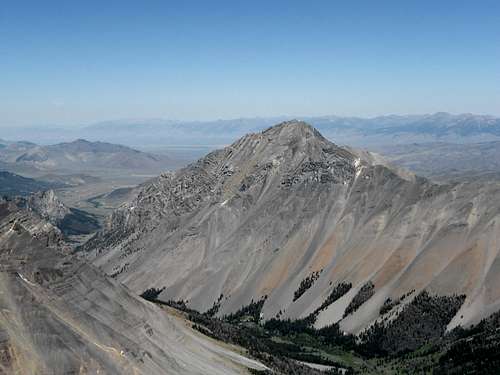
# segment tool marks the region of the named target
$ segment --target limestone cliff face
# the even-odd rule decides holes
[[[96,217],[86,212],[73,208],[67,207],[57,196],[53,190],[47,190],[34,193],[25,198],[17,197],[16,200],[18,206],[39,215],[42,219],[52,224],[61,230],[64,235],[69,235],[88,234],[96,231],[100,226]]]
[[[451,324],[468,324],[500,308],[499,246],[500,188],[493,184],[435,185],[424,179],[395,171],[360,153],[341,148],[325,139],[312,127],[302,122],[292,121],[280,124],[260,133],[247,135],[226,148],[209,154],[195,163],[174,173],[164,174],[143,187],[134,199],[112,215],[103,231],[86,245],[87,254],[97,266],[139,294],[150,287],[165,288],[159,298],[188,300],[193,309],[208,310],[223,294],[219,314],[228,313],[267,295],[263,310],[264,319],[276,316],[297,318],[306,316],[322,305],[332,291],[342,283],[353,284],[348,293],[321,310],[315,324],[321,326],[339,321],[343,330],[358,332],[377,319],[386,299],[399,300],[404,294],[406,303],[423,289],[438,295],[464,294],[468,297]],[[369,298],[347,316],[343,313],[360,289],[369,283],[374,285]]]
[[[53,190],[49,190],[47,191],[39,192],[32,195],[28,197],[27,202],[27,208],[32,210],[36,212],[45,219],[51,222],[55,223],[63,219],[66,215],[70,214],[70,209],[63,204],[58,198]]]

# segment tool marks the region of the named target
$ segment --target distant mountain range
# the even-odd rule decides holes
[[[16,138],[23,137],[27,140],[13,142],[0,139],[0,170],[41,180],[73,185],[83,183],[100,176],[127,173],[131,175],[155,175],[167,170],[173,170],[197,159],[211,150],[230,143],[246,133],[258,132],[284,118],[264,118],[187,122],[156,119],[108,121],[73,130],[35,129],[13,129],[7,134]],[[367,119],[362,118],[333,116],[313,117],[306,119],[312,124],[327,138],[338,144],[364,148],[381,155],[395,166],[406,168],[417,174],[442,182],[472,180],[500,180],[500,154],[497,150],[500,143],[500,118],[470,114],[454,115],[442,112],[429,115],[384,116]],[[42,139],[74,139],[78,139],[51,145],[39,145],[29,141]],[[156,154],[138,151],[127,146],[117,145],[116,142],[136,145],[144,149],[155,150]],[[26,192],[35,189],[34,184],[27,184]],[[89,141],[80,137],[86,137],[99,141]],[[9,186],[5,185],[3,190],[6,194]]]
[[[24,141],[20,142],[0,141],[0,166],[11,149],[15,149],[14,159],[19,158],[18,169],[6,169],[13,172],[35,175],[42,169],[50,173],[53,166],[71,169],[76,167],[77,172],[85,172],[92,168],[130,168],[157,171],[181,167],[212,150],[231,143],[245,134],[258,132],[288,118],[282,117],[203,121],[180,121],[153,119],[107,121],[76,129],[35,128],[27,129],[18,128],[9,130],[10,136]],[[394,115],[369,118],[328,116],[303,118],[334,143],[375,151],[397,165],[408,168],[425,176],[445,181],[451,179],[463,180],[478,176],[483,179],[500,179],[500,154],[488,150],[488,160],[481,156],[488,142],[500,142],[500,119],[492,116],[465,114],[455,115],[441,112],[427,115]],[[170,156],[170,160],[164,156],[139,154],[121,146],[111,144],[118,143]],[[43,142],[65,142],[54,146],[36,146],[31,140]],[[95,158],[88,154],[83,157],[75,156],[75,152],[81,153],[84,148],[88,152],[99,155]],[[62,160],[56,153],[64,153],[71,160]],[[114,156],[102,152],[108,147],[113,150]],[[96,142],[82,141],[69,141],[78,138],[85,138]],[[435,143],[439,144],[439,152],[432,151]],[[83,159],[78,163],[74,163],[77,158]],[[426,148],[429,152],[422,152]]]
[[[180,121],[156,119],[125,120],[107,121],[80,128],[62,129],[47,127],[17,128],[5,129],[15,139],[45,143],[66,142],[73,139],[82,138],[117,143],[140,148],[172,146],[177,145],[226,145],[245,134],[262,130],[278,122],[291,119],[287,116],[276,117],[248,118],[225,120],[203,121]],[[456,115],[442,112],[428,115],[393,115],[368,118],[332,116],[310,117],[299,118],[312,124],[327,137],[341,144],[360,147],[385,144],[420,142],[432,142],[436,141],[458,143],[467,143],[494,140],[500,140],[500,119],[492,116],[469,114]]]
[[[496,180],[500,179],[500,141],[492,141],[488,142],[484,142],[464,144],[458,144],[437,142],[429,143],[415,143],[403,145],[397,145],[385,147],[380,149],[386,159],[391,161],[394,164],[412,171],[420,175],[429,177],[438,181],[467,180]]]
[[[139,151],[125,146],[101,142],[91,142],[81,139],[75,141],[46,146],[42,146],[28,142],[3,142],[0,151],[0,161],[4,168],[18,172],[37,173],[52,173],[56,171],[74,174],[80,172],[105,171],[112,173],[116,170],[135,170],[143,173],[160,172],[168,169],[174,162],[165,155],[155,155]]]

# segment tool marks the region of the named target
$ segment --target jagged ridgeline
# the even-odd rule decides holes
[[[298,321],[306,319],[308,326],[317,329],[338,324],[339,331],[357,334],[393,323],[405,328],[406,322],[397,316],[412,316],[413,306],[453,303],[436,327],[422,327],[422,337],[429,338],[460,325],[466,326],[487,316],[500,307],[500,263],[497,240],[499,234],[500,188],[494,184],[466,183],[451,185],[437,185],[425,179],[374,162],[367,154],[335,145],[306,123],[291,120],[254,134],[250,134],[178,171],[162,175],[143,186],[134,199],[117,210],[98,234],[82,248],[94,264],[139,294],[154,287],[159,301],[185,301],[190,308],[219,317],[229,316],[261,300],[259,319],[265,322],[271,319]],[[393,341],[381,344],[386,352],[394,352]],[[431,298],[430,302],[422,297],[424,292]],[[433,313],[442,311],[436,306]]]

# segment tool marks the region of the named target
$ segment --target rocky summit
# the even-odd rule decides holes
[[[312,317],[317,329],[338,322],[342,330],[357,334],[390,316],[392,321],[417,298],[450,298],[454,301],[440,326],[444,329],[472,324],[500,308],[499,234],[500,190],[497,184],[464,183],[449,185],[438,185],[378,163],[377,158],[332,144],[310,125],[299,121],[287,121],[259,133],[247,135],[225,148],[211,153],[194,163],[173,173],[164,174],[142,186],[131,201],[125,204],[109,218],[104,229],[82,248],[88,259],[110,276],[138,294],[150,289],[160,290],[159,300],[182,300],[195,310],[206,311],[216,306],[218,316],[226,315],[257,301],[263,301],[261,317],[265,320],[277,317],[294,319]]]

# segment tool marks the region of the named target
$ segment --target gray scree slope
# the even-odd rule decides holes
[[[232,312],[254,300],[268,296],[263,311],[264,318],[271,318],[282,310],[282,317],[304,317],[320,306],[335,286],[342,282],[352,283],[353,290],[321,312],[315,325],[322,326],[339,321],[343,330],[357,333],[378,318],[380,308],[388,297],[394,300],[415,289],[413,296],[423,289],[439,295],[466,294],[466,301],[450,325],[469,324],[500,308],[500,276],[499,239],[500,189],[498,184],[474,184],[436,185],[423,178],[403,174],[379,164],[373,159],[337,146],[324,138],[312,127],[302,122],[291,121],[280,124],[260,133],[247,135],[226,148],[211,153],[193,164],[174,173],[164,174],[144,186],[131,201],[115,212],[106,225],[86,246],[87,254],[97,266],[139,294],[150,287],[165,288],[159,299],[184,299],[195,309],[206,310],[223,294],[219,315]],[[355,312],[343,318],[344,310],[361,287],[368,282],[374,283],[374,295]],[[294,302],[293,297],[302,280],[317,271],[322,271],[314,284]]]
[[[66,374],[70,373],[89,374],[237,374],[246,373],[246,367],[262,369],[261,365],[238,354],[195,332],[181,319],[132,294],[129,290],[106,277],[97,269],[70,254],[57,228],[42,220],[32,212],[21,209],[12,201],[1,200],[0,205],[0,374]]]

